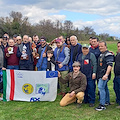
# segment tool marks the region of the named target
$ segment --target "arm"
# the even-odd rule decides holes
[[[64,60],[61,64],[63,65],[67,65],[69,61],[70,57],[70,49],[67,47],[65,47],[64,52],[65,56],[66,56]]]
[[[97,64],[95,55],[92,53],[91,52],[90,60],[91,58],[91,62],[93,69],[92,79],[95,79],[96,77]]]
[[[106,56],[106,63],[108,66],[105,74],[102,78],[103,80],[107,80],[110,73],[112,69],[114,58],[115,57],[111,54],[108,54],[108,56]]]
[[[58,70],[58,77],[61,83],[65,84],[66,83],[69,81],[69,73],[65,78],[65,79],[62,78],[60,72]]]
[[[17,57],[19,57],[20,58],[22,54],[19,49],[19,48],[18,46],[17,53]]]

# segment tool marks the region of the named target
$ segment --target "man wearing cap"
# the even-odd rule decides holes
[[[37,62],[36,66],[38,69],[38,71],[46,71],[47,69],[47,52],[48,50],[52,50],[52,48],[46,43],[46,39],[43,35],[40,39],[41,44],[38,49],[39,58]]]
[[[62,77],[65,78],[68,73],[68,68],[69,70],[68,65],[68,64],[70,56],[69,52],[70,52],[69,48],[64,46],[62,40],[58,38],[57,40],[56,38],[56,42],[57,48],[55,48],[54,52],[55,62],[56,60],[56,65],[55,69],[60,72]],[[59,80],[60,94],[60,95],[64,96],[67,91],[66,92],[67,84],[62,84]]]
[[[96,77],[96,72],[97,66],[96,59],[94,54],[89,52],[89,45],[85,44],[83,44],[82,47],[82,52],[78,57],[78,61],[79,61],[81,65],[81,69],[80,69],[82,73],[86,75],[87,79],[87,87],[85,93],[84,101],[85,103],[89,103],[89,107],[93,107],[95,102],[95,94],[94,87],[94,83],[93,79],[97,78]]]
[[[69,67],[69,71],[73,71],[72,64],[75,63],[73,62],[77,60],[79,54],[83,52],[81,51],[82,45],[78,43],[77,37],[73,35],[70,37],[71,48],[70,46],[70,54]]]
[[[73,66],[73,72],[68,73],[67,76],[63,79],[61,76],[60,72],[58,72],[58,76],[61,82],[64,84],[68,82],[69,82],[70,91],[64,96],[60,102],[60,106],[65,106],[69,104],[73,103],[77,101],[77,106],[78,108],[81,107],[81,104],[84,98],[84,94],[86,87],[87,84],[86,77],[83,73],[82,74],[80,70],[79,72],[80,68],[80,63],[75,61],[72,66]]]

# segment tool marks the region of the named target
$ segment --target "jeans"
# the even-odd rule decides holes
[[[93,103],[94,105],[95,101],[95,91],[94,80],[91,79],[93,78],[87,78],[87,86],[85,91],[84,102],[87,103]]]
[[[12,66],[14,65],[7,65],[7,69],[13,69],[18,70],[19,68],[19,66],[17,65]]]
[[[120,76],[115,76],[113,81],[114,85],[113,87],[116,95],[116,101],[120,106]]]
[[[100,103],[101,105],[105,105],[105,103],[110,103],[110,99],[108,85],[107,87],[108,78],[107,80],[103,80],[100,78],[98,83],[98,87],[100,94]]]

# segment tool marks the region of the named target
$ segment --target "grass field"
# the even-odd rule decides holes
[[[115,104],[108,106],[106,110],[102,111],[99,112],[94,109],[99,103],[97,93],[96,96],[96,100],[95,107],[93,108],[90,108],[88,104],[83,104],[81,108],[78,109],[74,103],[65,107],[61,107],[60,108],[59,103],[61,99],[61,96],[57,96],[56,100],[53,102],[21,102],[15,101],[5,102],[1,101],[0,104],[0,120],[120,120],[120,109],[118,109],[116,108],[117,104],[115,102],[115,95],[113,89],[113,78],[114,76],[112,71],[112,77],[108,84],[109,85],[110,95],[110,101],[115,103]],[[116,53],[117,49],[117,45],[115,44],[118,42],[108,42],[108,49]]]

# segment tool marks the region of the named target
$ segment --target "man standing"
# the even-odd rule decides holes
[[[56,43],[57,47],[54,51],[54,55],[56,63],[56,70],[60,72],[63,78],[65,78],[68,73],[68,64],[70,56],[69,55],[69,48],[64,46],[61,39],[57,38],[59,39],[56,39]],[[66,84],[62,84],[59,80],[60,90],[60,95],[63,95],[64,96],[67,91],[66,92],[67,85]]]
[[[101,52],[100,53],[99,46],[99,39],[94,37],[92,38],[91,39],[91,48],[90,46],[89,51],[95,55],[95,56],[98,64],[98,58]],[[96,79],[92,80],[94,81],[94,87],[95,89],[93,90],[96,90]],[[98,84],[98,79],[97,82]]]
[[[68,82],[69,82],[69,85],[70,89],[69,93],[68,93],[64,96],[60,102],[60,106],[65,106],[72,103],[76,102],[77,99],[77,106],[78,108],[81,107],[81,104],[84,98],[84,94],[86,87],[87,83],[86,78],[86,76],[78,70],[80,70],[80,63],[75,61],[72,66],[73,66],[73,72],[71,72],[68,74],[67,75],[64,79],[62,78],[60,72],[58,72],[58,76],[61,82],[64,84]]]
[[[109,90],[107,84],[108,80],[110,80],[112,67],[114,59],[113,54],[111,53],[107,50],[107,46],[105,41],[100,41],[99,44],[99,48],[101,53],[98,59],[97,70],[98,87],[100,94],[100,102],[99,106],[95,108],[95,110],[100,111],[106,109],[105,105],[109,105],[110,103]]]
[[[37,62],[36,66],[38,69],[38,71],[46,71],[47,69],[47,52],[48,50],[52,50],[52,49],[46,42],[46,38],[42,36],[40,40],[41,44],[38,49],[39,58]]]
[[[30,37],[28,35],[24,35],[23,38],[23,43],[21,43],[18,47],[17,54],[17,58],[18,56],[20,60],[19,61],[19,66],[20,70],[33,70],[33,60],[32,51],[31,44],[28,39]]]
[[[97,78],[96,77],[96,72],[97,66],[96,59],[94,54],[89,52],[89,46],[87,44],[83,44],[82,47],[82,52],[78,57],[78,61],[79,61],[81,65],[81,69],[80,69],[82,73],[86,75],[87,79],[87,85],[85,93],[84,101],[85,103],[89,103],[89,107],[93,107],[95,102],[95,94],[94,87],[94,83],[93,79]]]
[[[70,49],[70,56],[69,67],[69,71],[73,71],[73,69],[72,64],[75,63],[73,62],[77,60],[79,54],[82,53],[82,49],[81,51],[82,45],[78,43],[77,37],[73,35],[73,36],[70,37],[71,46]]]
[[[9,45],[9,47],[5,48],[5,57],[7,61],[7,69],[14,69],[18,70],[19,68],[19,58],[17,56],[17,51],[18,47],[15,46],[15,43],[13,39],[9,39],[8,43]]]
[[[120,108],[120,43],[119,41],[117,44],[118,52],[117,50],[117,55],[115,56],[115,60],[114,71],[114,75],[115,75],[113,83],[114,83],[114,88],[113,86],[116,96],[116,103],[119,104],[119,106],[116,107],[119,108]]]

